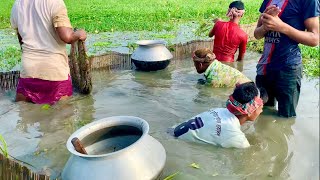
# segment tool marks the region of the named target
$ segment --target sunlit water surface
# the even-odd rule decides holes
[[[37,105],[26,103],[13,103],[14,91],[0,92],[0,132],[8,142],[10,155],[33,166],[34,170],[50,173],[52,177],[59,177],[69,155],[65,145],[68,138],[76,129],[92,121],[111,116],[124,115],[137,116],[146,120],[150,126],[149,134],[161,142],[167,151],[167,161],[164,171],[164,177],[179,171],[175,179],[185,180],[200,179],[294,179],[319,179],[319,80],[303,80],[301,96],[297,110],[298,116],[294,119],[282,119],[274,115],[275,111],[271,108],[267,108],[254,124],[246,124],[243,128],[252,146],[247,149],[228,149],[177,140],[166,134],[166,129],[210,108],[219,107],[225,107],[225,102],[233,88],[219,88],[215,89],[196,83],[204,76],[197,74],[190,59],[174,60],[167,69],[155,72],[141,72],[133,70],[117,71],[93,71],[94,89],[91,96],[83,96],[76,94],[69,100],[57,104],[48,109],[42,108],[42,105]],[[253,53],[248,53],[242,71],[253,80],[255,76],[255,63],[261,55]],[[200,168],[196,169],[189,165],[193,163],[199,164]],[[242,64],[238,64],[240,69]]]

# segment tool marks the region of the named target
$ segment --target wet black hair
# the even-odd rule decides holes
[[[244,4],[242,1],[232,1],[234,2],[230,3],[229,8],[232,9],[230,8],[235,8],[239,10],[244,10],[245,9]]]
[[[240,84],[236,86],[232,95],[235,100],[242,104],[248,103],[249,102],[255,98],[259,93],[259,91],[254,82],[245,82],[247,83]]]

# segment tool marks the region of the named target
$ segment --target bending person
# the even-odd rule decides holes
[[[236,69],[222,63],[215,59],[215,55],[210,49],[206,48],[205,49],[201,49],[197,50],[193,53],[193,59],[194,65],[196,69],[199,74],[204,73],[205,79],[206,79],[206,83],[211,85],[213,87],[235,87],[235,85],[239,83],[249,82],[252,81],[248,78],[242,73]]]
[[[261,114],[263,107],[263,103],[267,101],[268,97],[265,90],[261,89],[260,91],[252,81],[244,84],[237,85],[232,95],[230,95],[226,103],[226,108],[214,108],[197,115],[189,120],[169,129],[169,133],[175,137],[185,140],[215,145],[227,148],[233,147],[238,148],[248,148],[250,145],[245,135],[239,127],[247,121],[255,121],[257,117]]]

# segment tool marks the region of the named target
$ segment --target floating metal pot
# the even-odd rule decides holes
[[[159,40],[143,40],[135,42],[139,45],[132,55],[131,58],[137,69],[144,71],[153,71],[160,70],[165,68],[169,65],[170,61],[173,57],[173,56],[170,51],[166,48],[165,43],[165,41]]]
[[[165,164],[166,158],[166,152],[162,145],[155,139],[148,134],[149,126],[147,122],[141,118],[129,116],[117,116],[106,118],[93,122],[81,128],[71,135],[67,142],[67,148],[71,154],[71,156],[66,164],[62,173],[62,179],[66,180],[141,180],[158,179],[160,176]],[[88,155],[77,152],[70,141],[76,136],[82,143]]]

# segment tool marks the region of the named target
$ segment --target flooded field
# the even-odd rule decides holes
[[[133,70],[115,71],[93,71],[93,95],[85,96],[75,94],[71,99],[61,102],[47,109],[39,105],[24,103],[13,103],[14,91],[0,92],[0,132],[8,143],[10,155],[29,164],[32,169],[50,174],[52,178],[60,177],[61,172],[69,156],[65,144],[70,135],[78,128],[92,121],[111,116],[124,115],[137,116],[146,120],[150,126],[149,134],[161,142],[167,152],[167,160],[163,177],[179,172],[175,179],[184,180],[205,179],[286,179],[319,179],[319,79],[309,80],[303,79],[300,99],[297,111],[298,117],[294,119],[283,119],[275,116],[275,110],[267,107],[255,123],[247,124],[242,128],[252,146],[247,149],[229,149],[187,142],[172,138],[166,132],[167,128],[172,126],[210,108],[219,107],[224,107],[226,99],[233,89],[229,88],[220,88],[214,89],[197,83],[203,76],[196,73],[190,58],[183,60],[173,60],[166,70],[154,72],[141,72]],[[238,68],[243,68],[243,72],[253,80],[255,76],[255,64],[261,55],[248,52],[244,64],[238,64]],[[190,166],[194,162],[201,168],[197,169]]]

